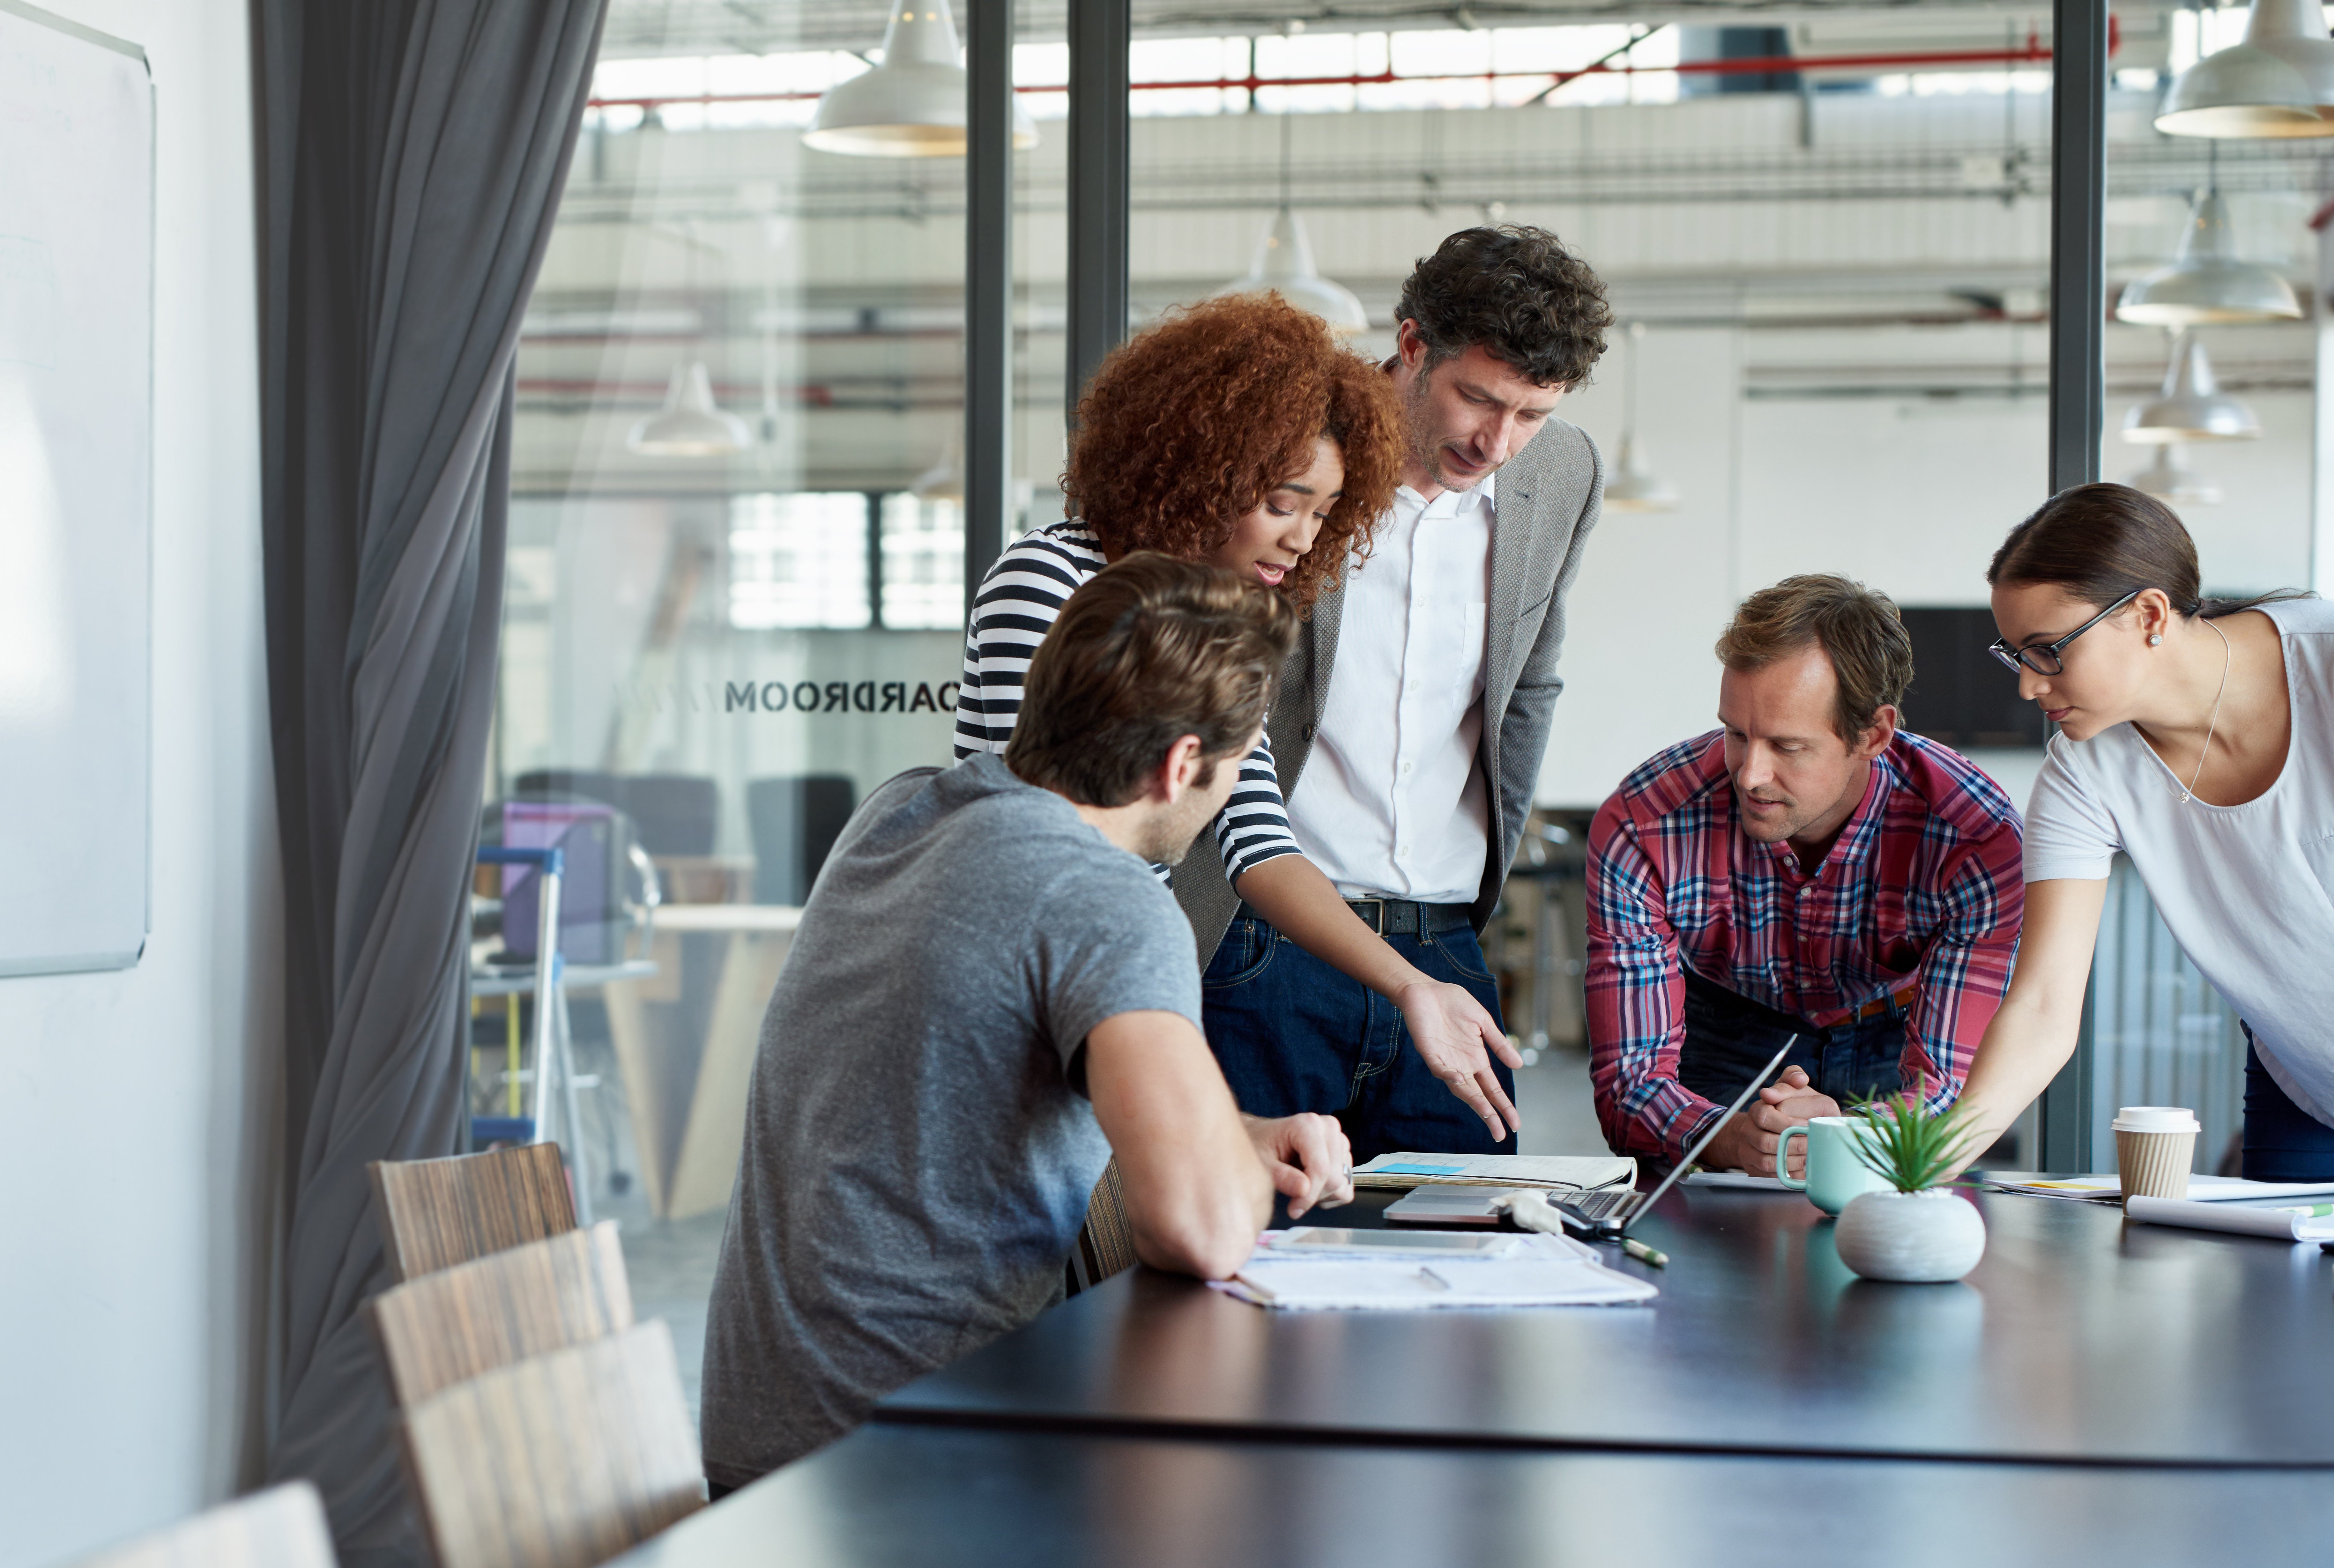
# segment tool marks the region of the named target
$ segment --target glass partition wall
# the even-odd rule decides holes
[[[490,800],[598,800],[623,815],[663,894],[645,974],[570,990],[597,1197],[615,1213],[710,1217],[726,1199],[752,1029],[825,841],[865,791],[903,767],[948,762],[966,582],[998,538],[1059,517],[1067,378],[1102,301],[1123,289],[1132,326],[1249,276],[1274,235],[1300,237],[1323,303],[1365,353],[1391,353],[1394,292],[1413,261],[1463,226],[1522,221],[1555,229],[1606,277],[1622,325],[1596,377],[1562,406],[1606,455],[1607,508],[1572,599],[1564,696],[1540,787],[1539,827],[1487,944],[1505,971],[1509,1022],[1555,1073],[1537,1146],[1591,1146],[1580,1069],[1578,828],[1629,766],[1711,723],[1713,637],[1742,593],[1796,571],[1847,572],[1907,607],[1919,655],[1910,725],[1973,755],[2023,803],[2043,736],[1989,662],[1982,566],[2004,531],[2053,486],[2182,454],[2208,482],[2175,492],[2218,586],[2292,583],[2309,573],[2310,325],[2285,319],[2205,328],[2213,367],[2258,415],[2262,438],[2204,450],[2123,441],[2119,420],[2172,359],[2163,328],[2107,321],[2104,300],[2176,251],[2197,186],[2216,188],[2245,256],[2304,283],[2315,242],[2301,226],[2317,141],[2185,140],[2150,123],[2172,73],[2233,36],[2238,12],[1993,5],[1583,7],[1564,0],[1499,8],[1024,0],[1011,17],[1010,303],[1002,457],[967,444],[968,375],[983,375],[979,277],[967,269],[968,158],[945,130],[871,131],[846,111],[887,59],[948,57],[989,12],[894,9],[866,0],[612,0],[592,109],[519,357],[510,571]],[[1104,137],[1074,149],[1073,78],[1099,81],[1095,39],[1126,39],[1123,185]],[[2210,1000],[2100,1015],[2102,1051],[2166,1019],[2200,1041],[2227,1034],[2181,1022]],[[2065,1163],[2081,1163],[2112,1072],[2069,1082]],[[967,475],[1004,464],[1002,515],[967,532]],[[2089,101],[2067,97],[2060,15],[2081,21]],[[2137,965],[2180,962],[2139,938],[2102,945],[2124,996]],[[1094,243],[1098,219],[1125,223],[1125,274]],[[2107,148],[2087,171],[2064,143],[2070,121]],[[486,1004],[480,1040],[501,1041],[511,1020]],[[482,1055],[482,1108],[507,1087]]]

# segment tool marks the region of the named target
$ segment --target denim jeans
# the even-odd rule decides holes
[[[1233,921],[1203,974],[1205,1034],[1242,1111],[1272,1118],[1305,1111],[1335,1114],[1344,1125],[1357,1164],[1385,1152],[1513,1153],[1514,1135],[1495,1143],[1484,1123],[1423,1065],[1395,1005],[1300,948],[1261,919],[1244,912]],[[1473,931],[1463,926],[1447,932],[1384,938],[1404,958],[1432,978],[1460,984],[1499,1019],[1498,991]],[[1494,1073],[1512,1100],[1513,1074],[1493,1057]]]
[[[2245,1031],[2248,1039],[2242,1141],[2242,1175],[2245,1179],[2282,1182],[2334,1181],[2334,1130],[2297,1106],[2263,1067],[2251,1044],[2250,1026]]]
[[[1815,1089],[1847,1109],[1854,1097],[1893,1095],[1900,1091],[1906,1012],[1894,1002],[1869,1018],[1819,1027],[1751,1000],[1687,970],[1685,976],[1685,1035],[1678,1063],[1678,1081],[1683,1087],[1722,1106],[1730,1104],[1791,1034],[1799,1036],[1782,1066],[1797,1065],[1806,1072]]]

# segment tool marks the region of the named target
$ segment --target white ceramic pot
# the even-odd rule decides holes
[[[1974,1267],[1985,1251],[1985,1228],[1979,1209],[1949,1188],[1932,1188],[1914,1193],[1872,1192],[1855,1197],[1842,1214],[1835,1230],[1836,1247],[1840,1259],[1857,1275],[1875,1280],[1930,1283],[1959,1280]]]

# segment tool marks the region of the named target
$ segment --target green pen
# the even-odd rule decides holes
[[[1668,1260],[1666,1255],[1633,1237],[1624,1236],[1622,1243],[1624,1253],[1654,1266],[1665,1266]]]

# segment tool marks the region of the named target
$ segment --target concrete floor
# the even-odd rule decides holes
[[[726,1217],[718,1212],[678,1222],[653,1220],[634,1191],[601,1198],[598,1218],[618,1218],[637,1318],[663,1318],[671,1329],[692,1416],[698,1413],[707,1304]],[[1594,1113],[1587,1056],[1559,1050],[1546,1053],[1538,1064],[1518,1072],[1518,1108],[1525,1123],[1519,1148],[1526,1154],[1599,1153],[1606,1151]]]

